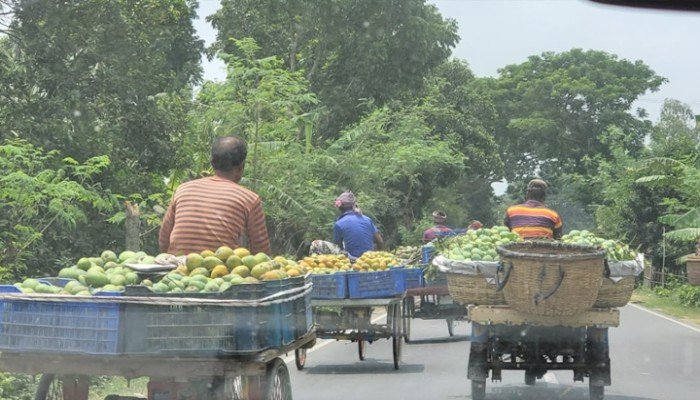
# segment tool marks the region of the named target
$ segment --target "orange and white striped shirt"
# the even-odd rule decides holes
[[[513,206],[507,208],[504,224],[512,231],[524,238],[552,238],[557,239],[561,238],[563,222],[557,212],[546,207],[544,203],[533,200],[529,200],[522,204]]]
[[[173,254],[184,254],[206,250],[214,251],[221,246],[233,248],[243,246],[243,238],[247,236],[251,253],[263,252],[270,255],[270,244],[260,197],[255,193],[229,180],[214,176],[191,181],[181,184],[174,194],[163,221],[159,236],[160,250]]]

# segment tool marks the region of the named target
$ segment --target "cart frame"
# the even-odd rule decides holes
[[[615,309],[594,309],[577,316],[555,317],[547,317],[520,313],[506,306],[468,306],[469,318],[472,323],[472,339],[469,356],[468,369],[468,377],[471,381],[472,399],[481,400],[485,398],[486,379],[491,376],[492,381],[500,381],[502,370],[525,370],[525,384],[532,385],[549,370],[572,370],[574,381],[583,381],[585,376],[589,378],[589,390],[591,400],[602,400],[604,396],[604,387],[611,385],[608,333],[608,328],[619,326],[619,311]]]
[[[347,299],[329,300],[311,299],[311,305],[316,317],[318,307],[331,307],[340,309],[340,314],[327,314],[323,320],[315,319],[316,337],[324,339],[346,340],[358,343],[358,359],[365,360],[366,341],[370,343],[380,339],[391,339],[394,369],[400,369],[403,316],[402,310],[403,296],[400,297],[369,299]],[[373,308],[386,308],[386,323],[372,323],[371,318]]]
[[[403,334],[405,343],[410,343],[411,323],[411,319],[436,320],[441,319],[445,319],[447,325],[448,333],[450,337],[454,336],[454,322],[460,320],[465,320],[468,313],[466,309],[462,306],[453,302],[451,298],[446,283],[445,285],[420,287],[406,290],[403,307]],[[416,305],[416,297],[418,300],[418,305]]]
[[[291,385],[286,365],[280,357],[291,351],[313,347],[317,338],[313,330],[288,345],[248,354],[225,356],[218,358],[188,358],[164,355],[100,355],[49,353],[7,352],[0,353],[0,370],[6,372],[29,374],[42,374],[51,379],[42,379],[37,394],[37,399],[41,397],[39,391],[46,392],[54,376],[83,377],[94,375],[122,376],[128,378],[145,377],[182,382],[197,379],[213,379],[211,392],[207,394],[212,399],[291,400]],[[84,388],[78,390],[64,386],[64,400],[87,400],[87,386],[83,383]],[[81,386],[79,378],[76,383]]]

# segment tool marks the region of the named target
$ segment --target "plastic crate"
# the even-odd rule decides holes
[[[422,287],[424,286],[424,282],[423,271],[421,268],[402,268],[402,270],[404,281],[404,288],[405,290]]]
[[[313,299],[343,299],[348,297],[347,272],[335,272],[337,273],[326,275],[311,275],[313,285],[311,297]]]
[[[431,263],[433,258],[436,251],[435,247],[433,246],[423,246],[421,252],[422,258],[421,262],[423,263],[421,264],[429,264]]]
[[[120,350],[120,340],[121,304],[116,304],[81,302],[52,302],[37,300],[0,300],[0,350],[10,352],[43,352],[77,354],[118,354]],[[3,285],[0,289],[3,293],[16,293],[21,292],[16,287]],[[115,292],[108,295],[120,295]]]
[[[200,306],[172,306],[148,304],[125,304],[125,328],[124,351],[129,354],[167,354],[193,358],[250,353],[273,347],[280,347],[282,343],[281,329],[277,323],[280,319],[279,308],[274,306],[227,307],[214,305]],[[236,284],[224,293],[154,293],[146,288],[138,286],[127,286],[126,294],[130,296],[254,300],[265,298],[267,290],[264,284]]]
[[[289,344],[297,338],[296,322],[297,314],[296,306],[298,305],[298,300],[288,300],[272,306],[277,317],[272,319],[272,324],[270,328],[278,331],[283,344]],[[304,277],[298,277],[281,280],[269,281],[263,282],[265,289],[265,297],[271,296],[278,292],[303,287],[304,283]]]
[[[347,274],[349,296],[351,299],[364,298],[384,298],[397,296],[402,294],[405,290],[403,273],[401,268],[394,268],[385,271],[369,272],[351,272]]]

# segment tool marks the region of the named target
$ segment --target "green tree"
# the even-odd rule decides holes
[[[601,160],[611,159],[614,146],[624,147],[634,156],[643,149],[643,141],[650,129],[650,122],[638,119],[645,114],[633,115],[630,111],[635,100],[646,92],[657,90],[665,79],[657,75],[641,61],[629,61],[601,51],[575,49],[562,53],[547,53],[529,57],[525,63],[503,67],[498,78],[484,80],[484,84],[492,90],[498,107],[499,119],[496,134],[504,160],[509,167],[507,179],[521,181],[537,173],[554,177],[564,173],[594,174],[599,154]],[[608,135],[612,126],[617,127],[614,138]]]
[[[1,138],[20,136],[45,149],[56,149],[77,159],[85,159],[100,154],[109,154],[114,163],[115,174],[103,177],[113,181],[108,185],[126,192],[150,187],[151,177],[144,173],[164,173],[172,164],[174,150],[169,136],[182,129],[187,103],[180,100],[190,98],[189,88],[200,76],[199,60],[203,42],[195,37],[192,20],[195,16],[196,2],[184,0],[127,0],[57,2],[50,0],[14,1],[14,18],[9,28],[11,42],[4,45],[4,60],[11,58],[12,73],[2,77],[0,91],[5,94],[0,106],[0,115],[7,118]]]
[[[115,207],[114,199],[93,180],[109,166],[109,159],[105,156],[94,157],[81,164],[71,158],[60,159],[57,151],[45,152],[20,139],[4,140],[0,146],[0,275],[2,279],[51,274],[61,259],[76,255],[65,253],[76,247],[70,245],[76,227],[91,224],[89,210],[109,212]]]
[[[279,56],[291,71],[304,70],[313,90],[329,109],[321,123],[320,133],[326,138],[335,138],[342,127],[356,121],[368,109],[361,106],[369,99],[379,106],[408,93],[415,93],[422,88],[424,77],[447,58],[458,39],[455,21],[443,19],[435,6],[426,4],[425,0],[391,0],[380,2],[365,0],[293,1],[271,0],[223,0],[221,9],[208,18],[218,31],[218,41],[214,48],[234,53],[228,38],[253,37],[262,49],[262,56]]]

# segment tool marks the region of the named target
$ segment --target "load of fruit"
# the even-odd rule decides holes
[[[601,247],[606,251],[608,261],[628,261],[637,259],[637,254],[634,250],[630,249],[628,245],[616,240],[604,239],[596,236],[592,233],[586,230],[573,230],[562,237],[562,242],[566,243]]]
[[[412,265],[420,263],[422,255],[421,254],[421,248],[414,246],[400,246],[395,249],[394,254],[397,258],[404,261],[408,265]]]
[[[392,253],[381,251],[368,251],[363,254],[357,259],[352,267],[352,271],[363,272],[369,272],[385,270],[391,266],[396,266],[400,265],[400,261]]]
[[[293,261],[280,256],[272,258],[263,253],[252,255],[246,248],[231,249],[224,246],[215,251],[207,250],[200,253],[191,253],[185,257],[185,263],[155,282],[150,279],[141,280],[136,272],[125,264],[154,264],[161,260],[172,260],[173,255],[163,254],[154,257],[142,252],[124,251],[117,256],[114,252],[108,250],[103,252],[100,257],[85,257],[78,260],[77,264],[60,270],[59,277],[72,280],[62,287],[55,286],[31,278],[14,285],[24,293],[89,295],[101,292],[117,292],[124,291],[127,285],[140,285],[148,287],[155,293],[223,292],[233,285],[283,279],[302,275],[308,272],[308,268]]]
[[[191,253],[186,256],[185,263],[163,277],[158,283],[142,282],[144,286],[149,286],[154,293],[174,293],[223,292],[234,285],[286,279],[303,275],[307,271],[294,261],[280,256],[272,258],[263,253],[252,255],[248,249],[242,248],[233,249],[223,246],[215,251],[207,250],[200,253]]]
[[[469,230],[464,234],[437,241],[436,247],[443,256],[451,260],[460,261],[498,261],[497,247],[509,243],[523,241],[518,234],[512,233],[506,226],[496,226],[492,228],[484,228],[476,230]]]
[[[319,255],[316,254],[306,257],[299,261],[299,265],[306,270],[313,274],[332,274],[341,271],[347,271],[351,269],[351,263],[347,256],[343,255],[327,255],[323,254]]]

